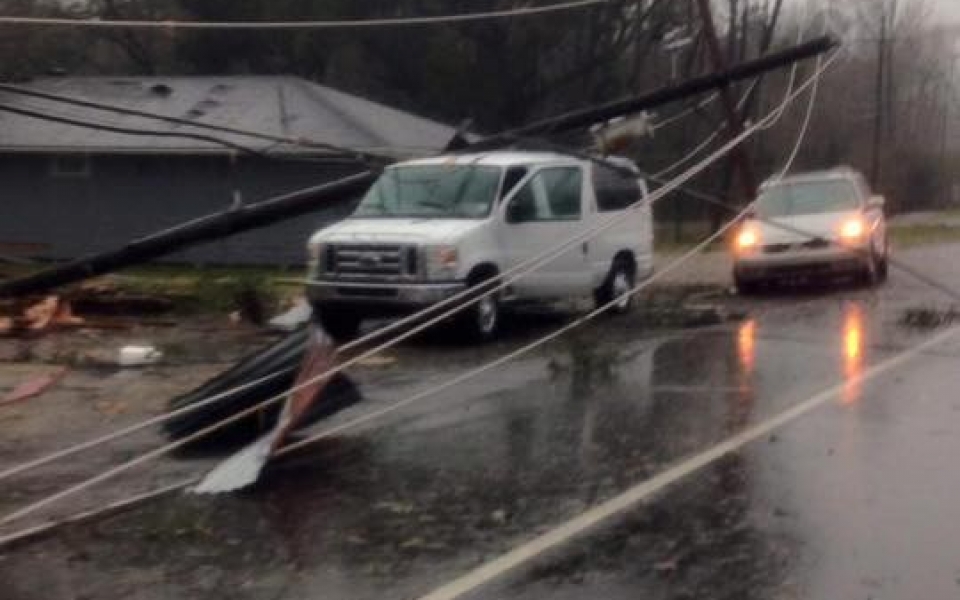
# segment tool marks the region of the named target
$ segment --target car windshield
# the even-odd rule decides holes
[[[501,180],[501,168],[473,165],[421,165],[397,167],[386,170],[365,195],[354,214],[355,217],[483,218],[489,214]]]
[[[781,217],[830,213],[854,210],[858,207],[857,199],[854,187],[846,181],[839,180],[815,181],[793,183],[781,183],[763,190],[756,204],[758,213],[764,217]]]

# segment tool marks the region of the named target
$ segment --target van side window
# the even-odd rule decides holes
[[[581,198],[582,178],[580,168],[551,168],[542,170],[528,180],[514,195],[507,209],[507,221],[513,223],[540,221],[577,220],[581,215]]]
[[[557,168],[542,171],[539,176],[543,178],[545,188],[553,217],[558,220],[580,219],[582,209],[582,176],[579,168]]]
[[[599,164],[593,164],[593,183],[599,212],[606,212],[623,210],[641,200],[641,189],[637,178],[630,174]]]
[[[551,215],[543,191],[542,182],[539,177],[532,177],[513,197],[507,211],[508,222],[515,223],[551,220]]]

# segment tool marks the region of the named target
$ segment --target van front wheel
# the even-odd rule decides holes
[[[595,291],[595,302],[598,309],[610,305],[608,311],[614,314],[622,314],[628,312],[633,307],[634,295],[626,293],[634,289],[636,284],[636,269],[630,260],[619,256],[614,261],[608,274],[602,286]]]
[[[498,292],[492,292],[478,299],[461,313],[459,320],[462,329],[472,341],[482,342],[489,342],[496,338],[500,330],[501,310]],[[470,297],[471,299],[490,289],[492,285],[484,285],[485,282],[477,282],[471,286],[473,293]]]

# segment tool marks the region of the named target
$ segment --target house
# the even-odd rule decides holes
[[[139,116],[129,116],[1,91],[0,104],[73,120],[162,135],[135,135],[91,128],[0,111],[0,177],[3,206],[0,221],[0,254],[52,259],[67,259],[120,246],[131,239],[228,208],[238,202],[248,203],[333,180],[357,170],[357,166],[334,160],[323,149],[201,129]],[[38,79],[22,86],[37,91],[218,126],[405,157],[433,153],[443,148],[455,132],[450,127],[295,77],[283,76],[227,76],[223,77],[57,77]],[[303,264],[307,237],[314,229],[346,215],[353,206],[339,202],[323,210],[264,228],[187,249],[165,260],[203,264]],[[214,136],[218,142],[172,135],[185,133]],[[227,148],[219,140],[242,148]]]

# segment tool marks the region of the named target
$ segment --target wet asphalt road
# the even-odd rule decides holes
[[[255,490],[230,497],[173,497],[0,555],[0,577],[8,600],[75,598],[178,598],[333,599],[418,598],[693,456],[756,424],[760,424],[932,335],[899,323],[905,309],[950,306],[943,297],[897,274],[880,291],[840,288],[789,291],[756,299],[706,299],[747,313],[746,319],[697,329],[652,329],[628,320],[606,320],[505,367],[279,462]],[[863,384],[849,383],[835,399],[663,489],[647,501],[466,593],[465,598],[784,598],[960,598],[960,474],[955,462],[960,450],[960,334],[902,367]],[[364,368],[356,376],[367,399],[329,422],[333,424],[402,399],[552,329],[562,318],[517,327],[499,344],[475,350],[440,340],[415,344],[397,351],[392,363]]]

